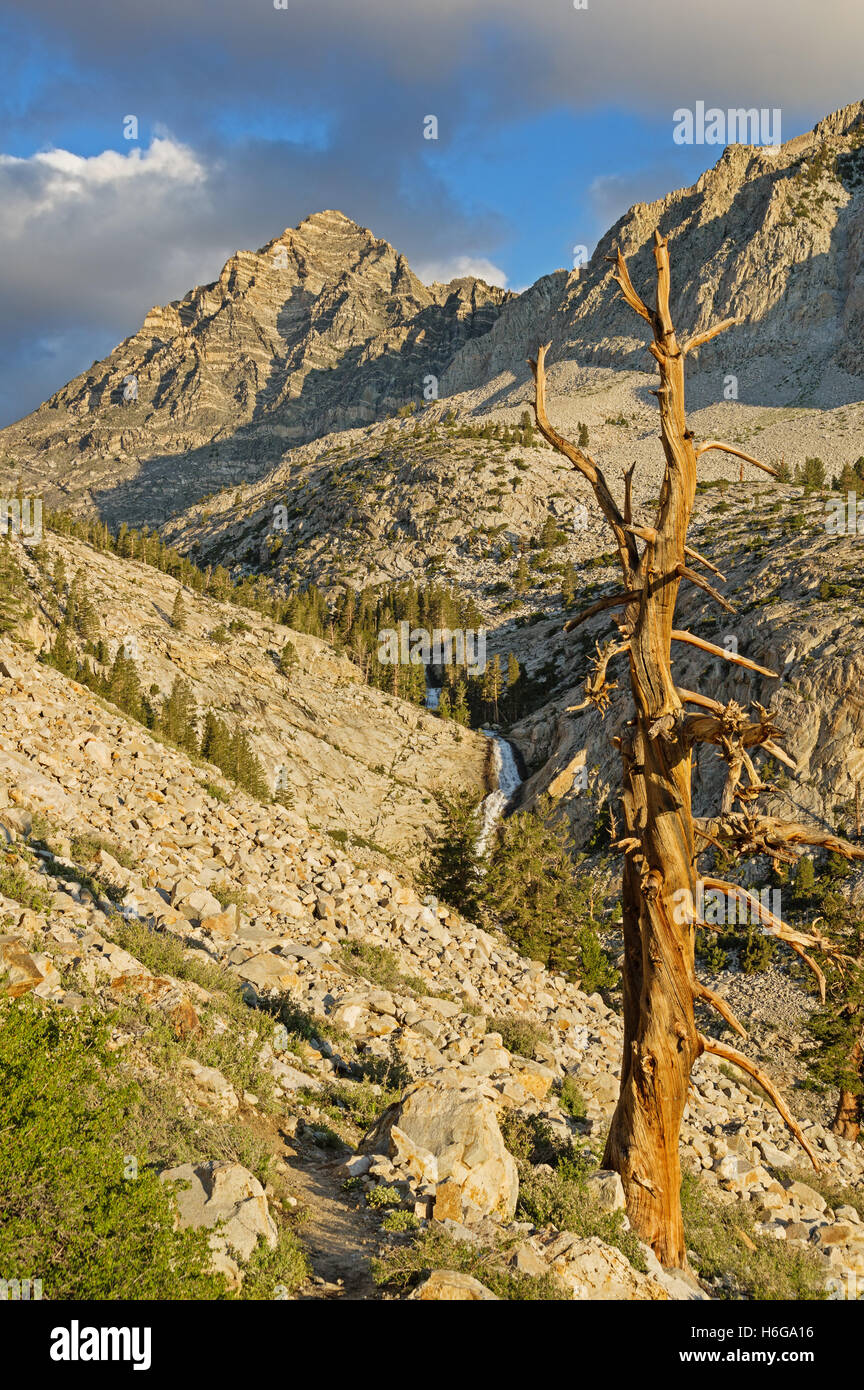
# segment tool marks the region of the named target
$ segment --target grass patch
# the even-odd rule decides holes
[[[50,895],[46,889],[33,883],[30,878],[24,871],[19,861],[13,857],[0,865],[0,895],[19,903],[21,907],[41,913],[47,912],[50,907]]]
[[[726,1204],[720,1203],[694,1174],[684,1174],[681,1194],[686,1240],[699,1276],[711,1285],[714,1296],[721,1299],[786,1300],[820,1300],[826,1297],[824,1283],[825,1271],[817,1255],[806,1250],[796,1250],[782,1241],[758,1233],[752,1218],[743,1203]]]
[[[558,1095],[559,1104],[562,1110],[572,1118],[579,1121],[584,1120],[587,1115],[587,1103],[574,1077],[568,1075],[563,1078]]]
[[[469,1243],[456,1241],[446,1232],[434,1228],[423,1232],[417,1240],[388,1248],[381,1257],[372,1260],[372,1273],[375,1283],[389,1292],[405,1295],[436,1269],[454,1270],[475,1277],[501,1299],[529,1301],[570,1299],[570,1294],[553,1275],[532,1276],[508,1269],[504,1265],[505,1252],[499,1248],[479,1247]]]
[[[350,940],[340,943],[341,962],[345,968],[361,976],[377,986],[390,992],[418,994],[427,994],[428,988],[425,981],[418,977],[405,975],[400,970],[397,958],[387,949],[371,943]]]
[[[489,1031],[501,1034],[503,1047],[512,1053],[529,1058],[534,1058],[536,1048],[540,1044],[551,1044],[551,1036],[548,1031],[538,1023],[520,1014],[510,1013],[492,1017],[489,1023]]]

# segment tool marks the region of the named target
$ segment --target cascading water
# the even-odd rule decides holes
[[[476,847],[480,856],[485,853],[495,826],[522,782],[512,745],[498,735],[487,730],[481,730],[485,735],[493,740],[493,758],[497,787],[486,796],[481,807],[481,827]]]

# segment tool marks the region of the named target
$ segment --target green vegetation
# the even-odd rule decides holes
[[[579,873],[581,858],[575,854],[566,827],[549,819],[551,807],[548,797],[533,811],[517,812],[501,821],[484,861],[477,853],[481,797],[476,793],[467,791],[438,795],[442,827],[431,842],[424,865],[423,880],[426,886],[468,917],[504,931],[522,954],[543,962],[548,968],[580,982],[586,994],[615,988],[617,973],[599,940],[594,912],[596,891],[589,871]]]
[[[526,1301],[567,1299],[570,1293],[552,1275],[535,1277],[505,1267],[506,1247],[497,1249],[455,1240],[443,1230],[433,1227],[423,1232],[417,1240],[388,1248],[382,1257],[372,1261],[374,1281],[389,1293],[404,1296],[434,1270],[445,1269],[467,1274],[477,1279],[500,1299]]]
[[[349,939],[339,945],[343,965],[383,989],[400,993],[427,993],[430,987],[422,978],[404,975],[399,969],[396,957],[386,948],[370,943]]]
[[[138,1088],[122,1076],[117,1052],[107,1050],[108,1022],[90,1015],[40,1010],[33,1001],[0,1003],[0,1077],[4,1098],[4,1123],[0,1132],[0,1265],[6,1279],[40,1277],[49,1299],[209,1299],[225,1297],[224,1280],[210,1271],[206,1231],[175,1231],[173,1198],[141,1153],[139,1163],[124,1131]]]
[[[541,1044],[551,1045],[551,1036],[547,1029],[522,1014],[513,1013],[493,1016],[489,1023],[489,1031],[500,1033],[503,1046],[512,1053],[530,1058],[534,1058],[537,1047]]]
[[[695,1254],[694,1264],[700,1278],[711,1284],[715,1297],[727,1299],[780,1300],[820,1300],[825,1298],[823,1267],[817,1254],[797,1249],[775,1238],[759,1234],[746,1206],[739,1202],[729,1204],[719,1201],[698,1177],[686,1173],[682,1185],[682,1207],[687,1247]]]

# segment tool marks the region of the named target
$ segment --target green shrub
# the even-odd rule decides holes
[[[559,1097],[559,1103],[562,1109],[575,1120],[585,1120],[587,1113],[586,1101],[574,1077],[568,1075],[562,1079]]]
[[[489,1031],[499,1033],[502,1038],[502,1044],[508,1051],[529,1058],[533,1058],[538,1044],[551,1044],[551,1036],[546,1028],[535,1021],[521,1014],[510,1013],[494,1016],[490,1019]]]
[[[586,1180],[594,1161],[591,1155],[574,1151],[570,1154],[560,1157],[552,1172],[535,1168],[517,1159],[520,1183],[517,1216],[531,1221],[535,1224],[573,1232],[583,1238],[596,1236],[621,1250],[634,1268],[643,1272],[646,1268],[644,1256],[636,1234],[625,1228],[622,1211],[608,1212],[602,1211]]]
[[[393,1233],[404,1232],[416,1229],[419,1224],[418,1219],[414,1213],[404,1209],[387,1211],[382,1221],[382,1230]]]
[[[374,1282],[389,1292],[404,1295],[435,1269],[453,1270],[475,1277],[500,1299],[528,1301],[569,1299],[572,1295],[551,1274],[535,1277],[506,1268],[504,1264],[505,1253],[495,1248],[456,1241],[445,1231],[434,1227],[423,1232],[417,1241],[388,1248],[381,1257],[371,1261]]]
[[[681,1193],[686,1242],[695,1257],[693,1261],[700,1277],[711,1283],[715,1297],[723,1299],[784,1300],[819,1300],[825,1298],[824,1273],[819,1257],[811,1251],[800,1251],[773,1237],[759,1235],[744,1203],[722,1204],[699,1178],[685,1173]]]
[[[0,1134],[0,1268],[5,1278],[41,1278],[46,1296],[52,1300],[167,1299],[188,1300],[226,1297],[225,1281],[209,1269],[208,1231],[174,1230],[174,1198],[153,1169],[141,1164],[133,1178],[124,1124],[138,1087],[122,1077],[118,1055],[107,1050],[108,1022],[85,1011],[79,1014],[42,1010],[31,1000],[0,1004],[0,1079],[4,1100],[4,1118]]]
[[[376,1209],[390,1207],[400,1207],[403,1202],[403,1196],[399,1189],[390,1184],[382,1183],[371,1189],[366,1198],[368,1205]]]
[[[352,939],[340,943],[341,962],[348,968],[382,989],[403,993],[407,992],[425,994],[428,989],[426,982],[419,977],[405,975],[400,971],[397,959],[391,951],[377,945]]]
[[[15,858],[4,863],[0,861],[0,894],[35,912],[47,912],[50,905],[50,896],[46,889],[39,885],[34,884]]]

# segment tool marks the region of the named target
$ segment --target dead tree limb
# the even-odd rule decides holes
[[[600,599],[566,622],[563,630],[569,633],[596,614],[614,607],[623,606],[639,598],[639,590],[634,590],[612,594]]]
[[[697,459],[710,450],[719,450],[739,458],[749,463],[776,478],[780,476],[777,470],[744,452],[736,447],[722,441],[710,440],[704,442],[696,448]]]
[[[717,657],[724,659],[733,664],[770,678],[778,679],[778,673],[762,666],[736,653],[731,652],[693,634],[687,630],[672,630],[671,636],[672,640],[684,642]]]
[[[810,1159],[814,1170],[821,1171],[817,1157],[778,1089],[763,1071],[737,1050],[716,1040],[700,1035],[700,1039],[704,1051],[718,1056],[737,1067],[755,1080],[768,1096],[791,1132]]]

